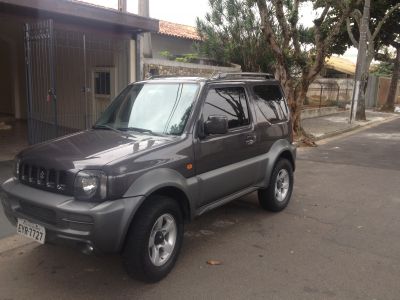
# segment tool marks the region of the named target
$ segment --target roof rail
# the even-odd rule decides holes
[[[152,79],[165,78],[178,77],[182,77],[178,75],[150,75],[145,79],[151,80]]]
[[[258,78],[273,79],[275,78],[272,74],[268,73],[248,72],[234,72],[230,73],[219,73],[209,78],[215,80],[221,79],[225,79],[242,78]]]

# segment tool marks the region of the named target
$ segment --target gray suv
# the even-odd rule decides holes
[[[9,221],[16,226],[18,233],[42,243],[72,244],[84,252],[121,253],[127,271],[132,277],[151,282],[158,281],[168,274],[176,262],[183,238],[183,225],[206,212],[249,193],[257,191],[261,208],[276,212],[286,208],[292,194],[296,149],[293,144],[289,110],[280,84],[268,74],[254,73],[217,74],[211,78],[178,77],[156,78],[131,84],[122,91],[104,112],[92,129],[76,133],[29,147],[16,156],[14,176],[2,184],[2,204]]]

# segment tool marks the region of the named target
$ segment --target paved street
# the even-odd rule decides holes
[[[203,216],[187,227],[181,256],[173,272],[163,281],[154,285],[140,283],[127,277],[122,267],[118,256],[85,256],[73,250],[48,245],[40,246],[32,243],[20,248],[0,253],[0,299],[210,299],[400,299],[400,118],[390,122],[327,142],[316,148],[300,149],[292,201],[284,212],[277,214],[262,211],[257,204],[256,195],[252,194]],[[205,262],[211,259],[220,260],[223,265],[209,266]]]

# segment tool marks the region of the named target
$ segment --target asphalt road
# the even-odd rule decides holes
[[[255,193],[218,209],[200,218],[186,228],[184,244],[180,258],[173,272],[159,284],[145,284],[133,280],[126,276],[118,256],[85,256],[73,250],[46,245],[30,244],[18,249],[0,253],[0,299],[233,299],[400,299],[400,118],[388,123],[328,142],[317,148],[302,149],[299,153],[298,166],[295,177],[295,189],[291,203],[284,212],[277,214],[265,212],[258,207]],[[222,266],[209,266],[205,262],[210,259],[222,261]]]

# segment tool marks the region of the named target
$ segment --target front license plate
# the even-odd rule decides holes
[[[42,226],[34,223],[32,223],[24,219],[18,219],[17,226],[17,233],[34,240],[42,244],[46,243],[45,242],[45,238],[46,232],[45,227]]]

